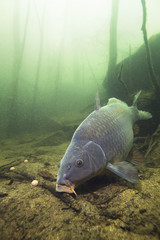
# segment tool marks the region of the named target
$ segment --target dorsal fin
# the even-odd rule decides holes
[[[139,97],[141,93],[141,89],[134,97],[133,104],[132,105],[136,107],[137,107],[137,102]]]
[[[100,103],[99,94],[97,90],[95,100],[95,110],[99,110],[100,108]]]
[[[107,105],[118,103],[122,104],[127,105],[126,103],[116,98],[112,98],[108,99]]]

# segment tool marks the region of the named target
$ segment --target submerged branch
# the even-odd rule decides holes
[[[143,36],[146,50],[147,60],[149,72],[151,78],[152,84],[155,89],[155,93],[156,93],[158,99],[160,100],[160,87],[154,71],[153,66],[151,55],[151,54],[148,42],[146,26],[146,20],[147,16],[146,7],[146,2],[145,0],[141,0],[143,12],[143,21],[141,29],[143,33]]]
[[[129,93],[127,85],[125,83],[122,78],[122,74],[123,64],[123,62],[120,67],[120,70],[118,76],[118,80],[123,86],[127,95],[127,96],[129,100]]]

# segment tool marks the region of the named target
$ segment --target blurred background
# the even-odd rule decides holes
[[[0,3],[0,110],[0,131],[1,137],[8,137],[27,132],[42,131],[51,131],[55,123],[69,121],[75,118],[83,119],[86,114],[85,109],[94,109],[94,100],[97,89],[100,93],[100,96],[107,97],[106,84],[104,84],[108,66],[109,59],[110,23],[113,10],[112,6],[113,0],[13,0],[1,0]],[[143,12],[140,0],[119,0],[117,8],[117,54],[116,65],[135,53],[144,42],[141,29],[143,17]],[[159,8],[160,10],[160,0],[154,0],[151,1],[147,0],[147,26],[148,38],[160,31],[159,23],[160,19]]]

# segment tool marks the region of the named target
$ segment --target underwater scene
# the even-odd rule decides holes
[[[160,240],[160,13],[160,0],[4,0],[0,0],[0,7],[0,185],[0,240],[119,240]]]

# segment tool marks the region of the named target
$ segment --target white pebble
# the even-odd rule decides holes
[[[31,184],[32,186],[36,187],[38,184],[38,180],[33,180]]]
[[[25,161],[24,159],[24,163],[28,163],[28,162],[27,158]]]
[[[15,167],[10,167],[10,171],[11,171],[15,170]]]

